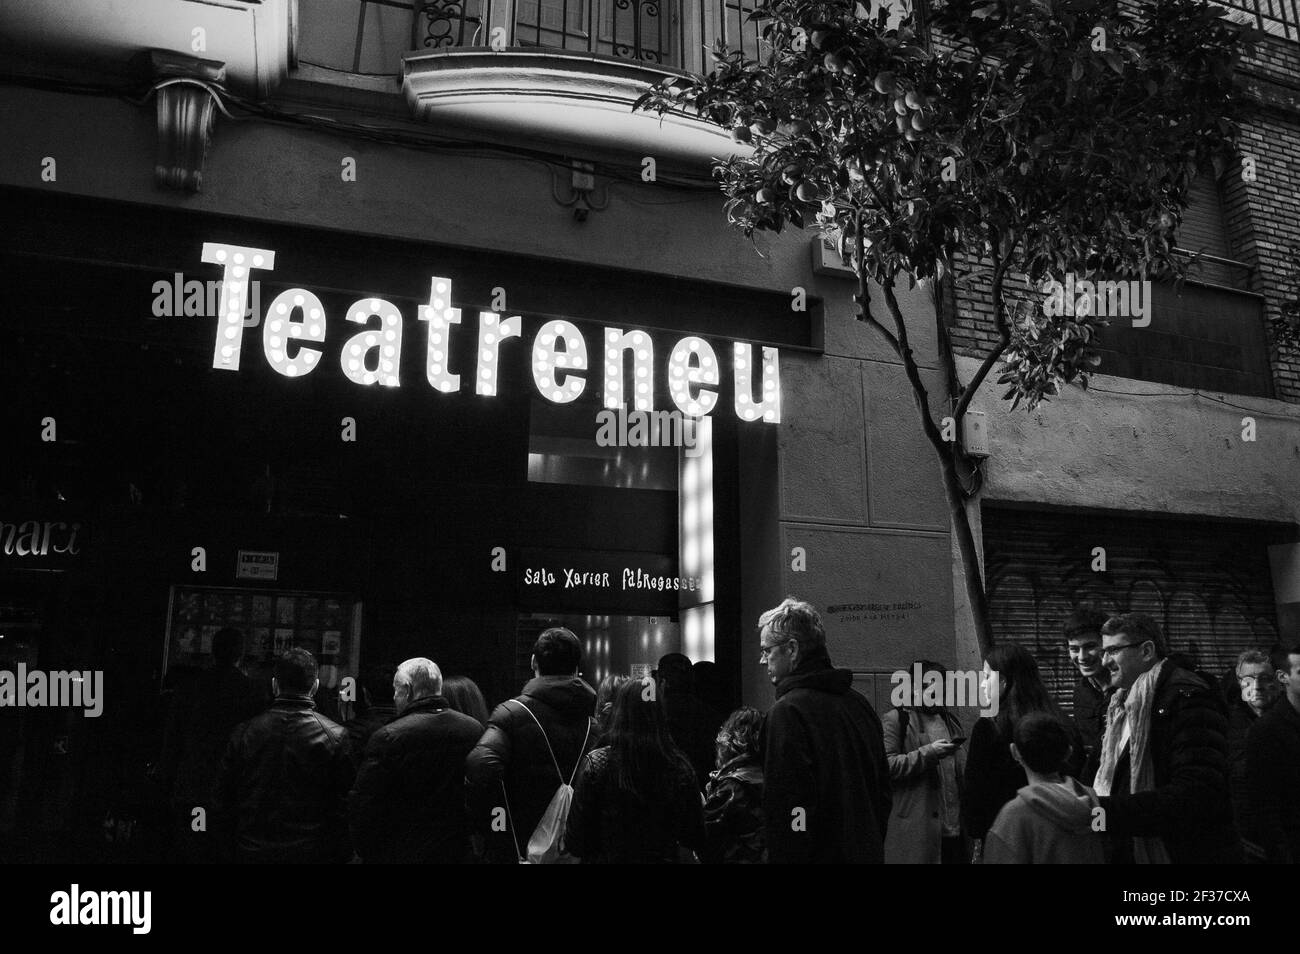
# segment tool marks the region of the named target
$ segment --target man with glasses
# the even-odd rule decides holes
[[[825,644],[825,630],[814,606],[789,597],[759,618],[760,663],[764,665],[778,696],[767,721],[764,807],[769,863],[884,863],[883,844],[892,801],[881,721],[867,699],[852,689],[852,671],[833,668]]]
[[[1079,607],[1064,620],[1063,630],[1070,659],[1080,675],[1073,692],[1073,717],[1085,747],[1083,775],[1079,781],[1090,785],[1095,776],[1100,757],[1101,740],[1104,730],[1108,695],[1110,691],[1110,675],[1103,664],[1101,656],[1101,628],[1108,618],[1107,614],[1093,608]]]
[[[1275,676],[1273,667],[1267,654],[1257,648],[1240,653],[1235,666],[1235,681],[1241,697],[1229,703],[1228,734],[1229,775],[1231,800],[1237,829],[1243,835],[1254,827],[1248,816],[1250,809],[1246,795],[1247,777],[1247,737],[1252,726],[1281,693],[1281,685]],[[1254,845],[1243,845],[1248,855],[1257,855]]]
[[[1103,625],[1101,657],[1113,687],[1095,786],[1117,863],[1231,863],[1241,860],[1229,803],[1225,706],[1219,693],[1198,676],[1173,664],[1160,626],[1149,616],[1132,613],[1111,618]]]
[[[1269,863],[1300,864],[1300,640],[1292,639],[1274,646],[1270,653],[1270,665],[1283,692],[1283,698],[1269,707],[1250,730],[1247,743],[1247,768],[1250,829],[1248,835]]]

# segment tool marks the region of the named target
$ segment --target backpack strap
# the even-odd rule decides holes
[[[541,731],[556,770],[562,784],[566,782],[544,727],[530,709],[519,700],[511,699],[506,702],[514,702],[527,712]],[[571,786],[581,762],[589,738],[592,719],[587,719],[587,730],[572,774],[568,783]]]

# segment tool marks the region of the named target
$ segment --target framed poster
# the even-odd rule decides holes
[[[173,666],[206,668],[212,665],[212,644],[217,632],[227,626],[241,630],[245,636],[244,666],[248,674],[269,677],[276,656],[296,646],[313,652],[320,666],[322,688],[334,688],[344,676],[356,676],[359,657],[361,604],[348,594],[303,591],[194,586],[171,586],[162,675]]]

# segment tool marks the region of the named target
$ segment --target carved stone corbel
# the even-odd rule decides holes
[[[173,83],[156,88],[158,147],[154,179],[162,187],[193,192],[201,190],[204,166],[214,128],[214,94],[200,83],[222,84],[226,77],[226,64],[163,50],[151,50],[150,63],[155,82],[176,79],[197,81]]]

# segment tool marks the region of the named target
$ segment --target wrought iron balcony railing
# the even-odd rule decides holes
[[[462,47],[544,48],[595,53],[667,67],[700,72],[707,70],[705,49],[719,39],[757,56],[761,24],[746,20],[757,0],[313,0],[312,17],[303,23],[304,62],[358,74],[396,74],[394,55],[403,52],[437,52]]]

